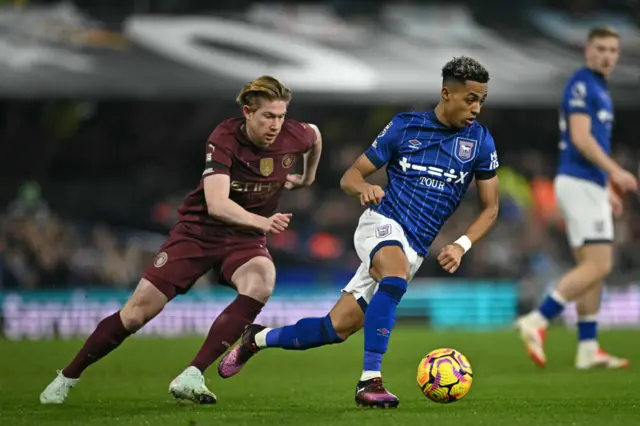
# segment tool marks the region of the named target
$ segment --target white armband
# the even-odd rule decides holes
[[[465,253],[472,247],[472,243],[470,239],[465,235],[463,235],[454,242],[454,244],[456,244],[460,245],[463,249]]]

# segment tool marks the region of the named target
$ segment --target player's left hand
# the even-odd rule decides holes
[[[313,183],[312,179],[305,178],[305,176],[297,174],[291,175],[287,175],[287,181],[284,185],[286,189],[290,190],[294,190],[308,187]]]
[[[443,268],[443,269],[451,274],[455,273],[459,267],[461,263],[462,256],[464,255],[464,249],[460,245],[456,244],[452,244],[443,248],[437,258],[438,262]]]

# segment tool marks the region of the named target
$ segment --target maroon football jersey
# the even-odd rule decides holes
[[[310,150],[316,139],[315,131],[307,124],[288,119],[284,121],[281,131],[274,142],[266,148],[258,147],[249,140],[242,128],[244,118],[231,118],[218,125],[207,140],[205,169],[198,187],[187,195],[178,209],[178,221],[197,224],[202,234],[223,235],[231,235],[238,233],[259,235],[260,231],[223,222],[213,218],[208,213],[204,190],[204,178],[214,174],[225,174],[230,176],[230,191],[229,198],[237,203],[249,212],[266,217],[274,214],[288,174],[292,172],[292,168],[302,154]]]

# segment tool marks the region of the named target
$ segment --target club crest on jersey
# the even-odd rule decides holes
[[[267,177],[271,175],[274,169],[274,162],[273,158],[264,158],[260,160],[260,172],[263,176]]]
[[[380,226],[375,230],[375,234],[377,238],[383,238],[391,234],[391,225],[389,224],[385,224],[387,225]]]
[[[154,261],[154,265],[156,268],[160,268],[165,265],[168,259],[168,256],[166,252],[160,252],[156,257]]]
[[[454,152],[456,158],[463,163],[466,163],[470,161],[475,157],[477,146],[477,141],[475,140],[458,137],[456,140],[456,146]]]
[[[291,154],[286,154],[283,158],[282,162],[282,166],[285,168],[289,168],[294,164],[295,160],[295,156]]]

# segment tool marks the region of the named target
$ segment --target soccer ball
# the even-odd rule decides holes
[[[417,370],[417,382],[424,395],[429,399],[438,403],[452,403],[462,398],[469,392],[472,382],[472,369],[469,361],[464,355],[457,351],[449,348],[437,349],[431,352],[421,360]]]

